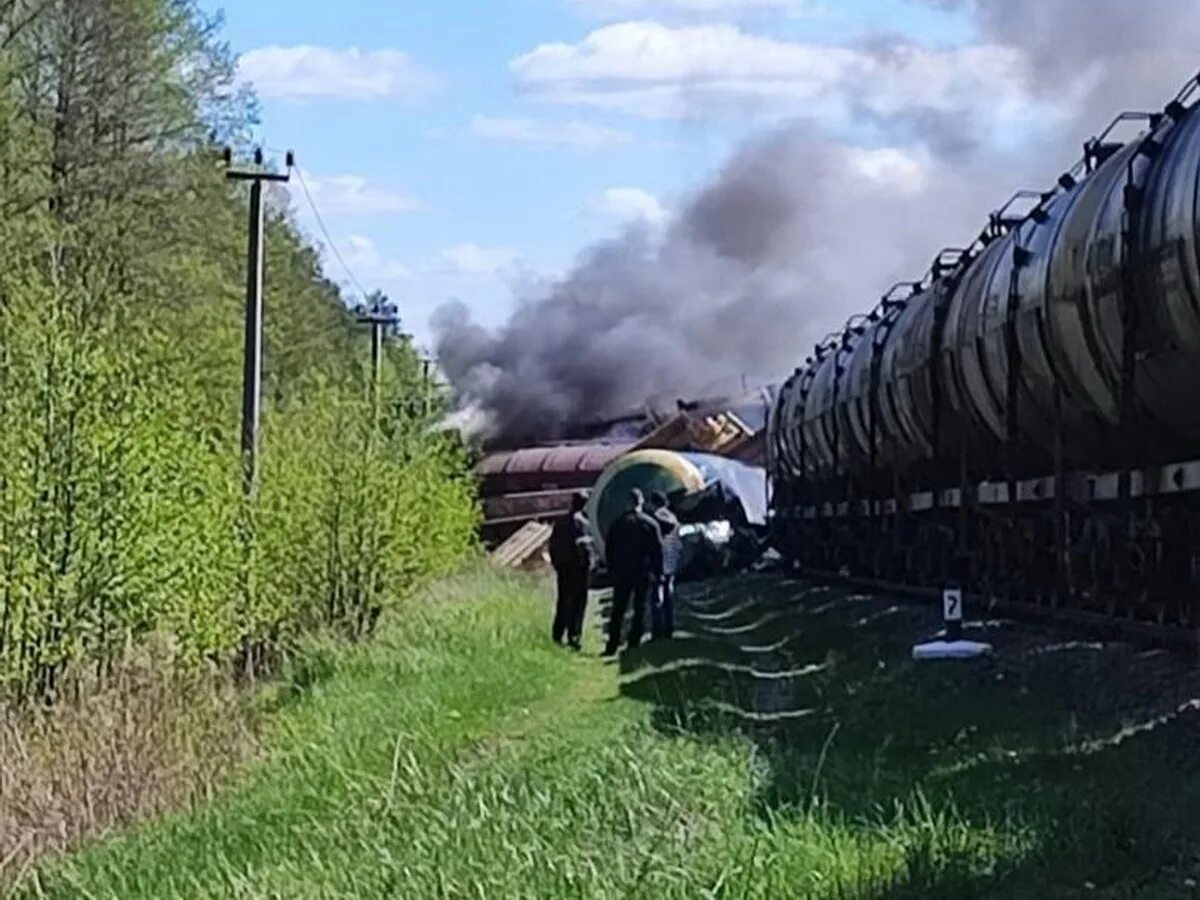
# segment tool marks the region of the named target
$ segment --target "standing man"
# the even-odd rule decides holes
[[[673,636],[674,616],[674,583],[682,548],[678,520],[670,508],[665,494],[657,490],[651,497],[651,513],[659,529],[662,540],[662,563],[652,601],[651,613],[652,625],[652,639],[668,639]]]
[[[644,512],[644,495],[636,488],[631,491],[628,509],[610,527],[606,540],[606,551],[608,567],[613,583],[613,595],[608,640],[603,656],[614,656],[618,650],[626,611],[631,601],[633,605],[633,619],[629,628],[628,647],[633,650],[639,645],[645,629],[646,603],[650,589],[662,567],[662,543],[660,531],[654,520]]]
[[[552,640],[560,644],[565,634],[571,648],[576,651],[581,650],[582,632],[586,611],[589,576],[592,565],[592,546],[589,526],[584,509],[587,495],[577,492],[572,498],[571,509],[556,520],[551,533],[549,547],[551,561],[556,573],[557,588],[556,609],[552,630]]]

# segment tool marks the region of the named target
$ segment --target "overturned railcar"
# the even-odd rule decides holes
[[[1063,609],[1093,609],[1158,622],[1200,625],[1200,184],[1200,89],[1194,79],[1159,113],[1122,115],[1086,146],[1083,159],[1047,191],[1021,191],[991,216],[984,231],[966,247],[942,251],[921,281],[895,287],[874,309],[819,345],[779,392],[768,423],[767,464],[773,488],[771,520],[775,543],[800,566],[931,588],[952,581],[970,591]],[[1117,138],[1133,122],[1139,133],[1129,141]]]
[[[552,445],[499,452],[486,456],[476,467],[484,516],[483,536],[486,543],[496,545],[528,522],[551,519],[570,509],[571,494],[591,487],[610,463],[633,447],[629,442]]]
[[[767,528],[767,480],[765,470],[733,459],[702,453],[652,449],[644,449],[625,454],[608,466],[595,485],[586,508],[600,558],[604,558],[604,538],[611,524],[627,509],[632,488],[640,489],[647,498],[655,491],[664,493],[683,524],[725,522],[732,528],[752,530]]]

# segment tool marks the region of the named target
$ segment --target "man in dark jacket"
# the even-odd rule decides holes
[[[674,583],[682,548],[679,532],[679,521],[670,508],[666,495],[656,491],[651,498],[651,513],[660,531],[663,546],[662,563],[652,597],[651,615],[653,639],[666,639],[672,637],[674,622]]]
[[[644,512],[644,495],[636,488],[631,491],[628,510],[610,526],[606,539],[606,552],[608,568],[613,584],[613,595],[608,638],[604,656],[615,655],[619,647],[626,611],[632,599],[633,617],[628,634],[628,648],[633,649],[639,645],[645,629],[646,604],[651,586],[662,566],[662,544],[660,531],[654,520]]]
[[[571,510],[557,519],[551,533],[549,547],[551,562],[555,570],[557,579],[556,611],[552,629],[552,637],[555,643],[561,643],[565,634],[571,648],[577,651],[581,649],[582,632],[586,611],[589,575],[592,564],[592,553],[590,529],[584,509],[587,497],[579,492],[573,496]]]

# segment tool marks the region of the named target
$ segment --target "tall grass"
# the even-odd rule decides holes
[[[235,766],[256,750],[254,707],[222,671],[203,672],[179,665],[168,642],[152,639],[115,664],[102,684],[88,671],[72,671],[64,680],[65,698],[53,709],[35,708],[10,713],[0,721],[0,882],[15,877],[35,859],[72,848],[84,840],[171,810],[188,809],[211,799]]]

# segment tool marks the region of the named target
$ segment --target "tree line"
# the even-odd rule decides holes
[[[418,355],[406,340],[389,341],[377,401],[372,401],[366,340],[279,192],[271,195],[266,228],[266,319],[260,488],[253,502],[243,497],[239,446],[246,211],[245,191],[224,181],[223,147],[244,153],[257,116],[256,98],[235,79],[235,59],[221,39],[219,21],[203,14],[192,0],[0,0],[0,354],[0,698],[10,702],[57,697],[66,673],[86,666],[100,675],[150,635],[166,636],[183,664],[232,661],[252,672],[301,631],[334,627],[353,639],[368,635],[387,604],[455,565],[473,543],[477,516],[472,487],[459,447],[429,428],[441,399],[426,395]]]

